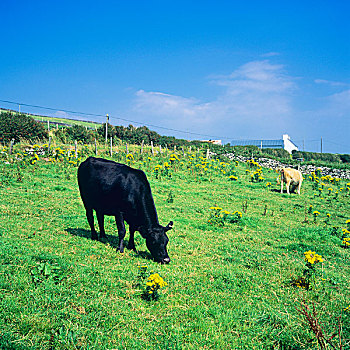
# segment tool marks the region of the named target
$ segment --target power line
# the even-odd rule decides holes
[[[77,114],[84,115],[104,117],[106,115],[81,112],[74,111],[61,109],[48,107],[41,106],[28,104],[17,102],[10,101],[4,100],[0,100],[0,102],[24,106],[37,108],[49,110],[54,111],[61,111],[67,113]]]
[[[109,117],[110,120],[118,120],[131,123],[152,127],[169,131],[177,132],[190,135],[200,136],[213,138],[220,139],[234,139],[234,137],[219,136],[215,135],[204,134],[187,131],[171,128],[161,126],[153,124],[145,123],[137,121],[119,117]],[[73,114],[89,116],[100,117],[104,117],[107,115],[103,114],[91,113],[76,111],[68,110],[59,108],[55,108],[43,106],[29,104],[18,102],[6,100],[1,100],[0,98],[0,102],[17,105],[53,111],[60,111]],[[345,147],[347,146],[328,140],[324,140],[324,141],[332,143],[339,146]],[[319,140],[310,140],[304,139],[305,142],[319,142]],[[297,142],[299,141],[294,141]]]
[[[344,147],[349,147],[342,144],[340,144],[338,143],[327,139],[327,140],[324,141],[337,145]]]
[[[178,132],[191,135],[202,136],[213,138],[216,138],[231,139],[231,137],[227,137],[212,135],[198,133],[170,128],[152,124],[131,120],[119,117],[110,117],[111,120],[121,120],[127,122],[139,124],[157,128],[170,131]],[[37,108],[54,111],[61,111],[67,113],[77,114],[82,115],[102,117],[106,116],[102,114],[98,114],[82,112],[68,110],[57,108],[47,107],[35,105],[28,104],[0,99],[0,102],[30,107]]]

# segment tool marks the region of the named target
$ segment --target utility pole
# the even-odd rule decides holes
[[[110,115],[106,114],[106,122],[105,137],[105,143],[107,143],[108,133],[108,128],[109,116]]]
[[[323,150],[323,145],[322,138],[321,136],[321,153],[320,151],[321,155]]]

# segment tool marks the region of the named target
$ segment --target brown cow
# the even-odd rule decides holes
[[[283,183],[286,183],[287,193],[290,194],[290,186],[292,185],[293,187],[298,186],[297,191],[297,192],[300,196],[300,190],[303,179],[301,172],[298,170],[290,168],[282,168],[278,171],[280,172],[281,189],[281,193],[283,193]]]

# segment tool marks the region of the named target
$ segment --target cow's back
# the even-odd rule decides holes
[[[282,178],[285,181],[289,179],[290,180],[294,182],[298,183],[302,181],[302,175],[300,171],[292,168],[282,168],[281,172]]]
[[[137,202],[143,197],[145,193],[150,192],[150,187],[145,175],[141,170],[131,168],[126,165],[99,158],[89,157],[78,167],[78,184],[83,202],[86,207],[100,211],[107,215],[115,215],[118,211],[127,212],[135,210],[134,206],[137,206]]]

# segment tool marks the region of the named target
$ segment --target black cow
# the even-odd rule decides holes
[[[146,244],[154,259],[159,262],[164,263],[169,263],[170,259],[167,252],[166,246],[169,240],[165,233],[172,228],[173,222],[171,221],[166,227],[160,226],[157,214],[149,183],[144,172],[116,162],[99,158],[89,157],[78,167],[78,181],[81,197],[85,207],[87,219],[91,229],[92,239],[98,239],[94,224],[93,210],[95,209],[100,230],[100,238],[106,237],[104,227],[104,215],[110,215],[115,217],[118,230],[119,242],[118,251],[124,252],[124,238],[126,233],[124,220],[129,224],[130,230],[130,237],[127,248],[135,250],[134,235],[134,231],[139,231],[142,237],[146,239]]]

